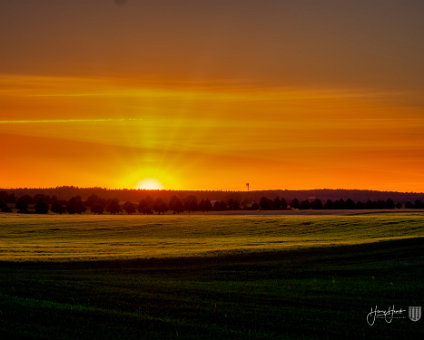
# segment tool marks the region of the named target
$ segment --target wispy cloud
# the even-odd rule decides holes
[[[95,119],[36,119],[28,120],[30,119],[24,120],[0,120],[0,124],[43,124],[58,124],[65,123],[63,124],[70,123],[85,123],[108,122],[116,122],[139,121],[143,121],[143,118],[99,118]]]
[[[385,91],[369,88],[335,88],[295,87],[267,86],[263,87],[252,84],[239,85],[225,82],[196,83],[190,82],[160,83],[149,81],[142,81],[134,83],[131,79],[118,78],[68,77],[47,77],[16,75],[8,75],[0,74],[0,96],[36,97],[106,97],[162,99],[162,98],[184,100],[242,100],[246,101],[269,100],[291,101],[325,99],[346,99],[351,98],[399,96],[406,93],[391,91]]]

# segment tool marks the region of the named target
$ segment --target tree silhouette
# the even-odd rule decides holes
[[[324,207],[324,209],[334,209],[334,204],[332,200],[328,199],[325,204]]]
[[[2,191],[1,193],[0,191],[0,211],[5,212],[9,212],[13,211],[9,208],[8,203],[16,203],[16,200],[14,194],[10,194],[10,196],[6,191]]]
[[[105,205],[101,204],[96,204],[91,207],[91,209],[90,209],[93,214],[99,214],[97,215],[103,214],[103,213],[105,209]]]
[[[298,209],[299,209],[300,205],[300,203],[298,199],[296,198],[294,198],[291,202],[290,204],[291,208]]]
[[[5,202],[6,201],[4,201],[0,199],[0,211],[3,212],[11,212],[11,210]]]
[[[178,197],[174,195],[174,196],[171,197],[169,203],[169,209],[173,211],[175,213],[181,213],[184,209],[183,210],[183,205],[181,201]]]
[[[274,198],[276,199],[274,199],[272,209],[276,210],[280,210],[281,208],[281,201],[279,197],[278,196]]]
[[[214,203],[213,208],[214,210],[218,211],[222,211],[227,210],[227,205],[224,201],[220,200],[218,200]]]
[[[123,208],[126,212],[127,214],[131,214],[135,213],[137,209],[136,205],[128,201],[123,204]]]
[[[98,197],[97,195],[93,194],[92,196],[91,194],[85,202],[85,205],[90,208],[91,212],[95,214],[102,214],[104,211],[106,206],[106,202],[105,200]]]
[[[158,212],[160,214],[166,212],[168,209],[168,207],[166,203],[159,197],[154,201],[153,207],[154,211]]]
[[[51,211],[57,214],[63,214],[66,210],[66,202],[64,201],[60,201],[56,199],[56,200],[53,201],[51,207]]]
[[[344,209],[353,209],[355,208],[355,204],[353,200],[349,198],[349,199],[346,200],[345,204]]]
[[[206,212],[211,210],[212,209],[212,205],[210,201],[211,200],[206,199],[199,201],[199,209],[202,211],[206,211]]]
[[[30,203],[32,202],[32,198],[28,195],[24,195],[19,198],[16,203],[16,208],[17,208],[19,213],[28,213],[28,208]]]
[[[357,201],[355,205],[355,208],[358,209],[364,209],[366,208],[366,204],[361,201]]]
[[[153,201],[151,197],[149,196],[148,195],[145,199],[141,199],[139,203],[138,208],[139,212],[145,214],[150,214],[152,213]]]
[[[121,207],[119,203],[118,199],[110,199],[107,203],[106,207],[106,211],[110,212],[112,214],[116,214],[121,212]]]
[[[6,203],[10,203],[15,204],[17,200],[15,196],[15,194],[11,193],[11,195],[10,193],[5,201]]]
[[[90,208],[100,200],[100,199],[97,195],[93,194],[89,196],[85,202],[85,205]]]
[[[271,210],[273,207],[273,201],[270,199],[266,197],[261,197],[259,201],[259,203],[260,209],[265,210]]]
[[[308,193],[299,193],[302,203],[296,197],[290,202],[281,197],[282,191],[264,191],[262,198],[259,192],[245,193],[237,192],[202,192],[190,193],[183,199],[179,195],[183,192],[176,194],[169,192],[149,192],[153,198],[146,196],[147,192],[117,191],[104,191],[98,188],[83,189],[73,188],[62,188],[58,189],[11,189],[0,191],[0,211],[10,211],[13,206],[13,211],[44,213],[46,208],[42,206],[47,204],[51,211],[58,214],[63,213],[65,208],[71,214],[84,212],[87,208],[93,214],[100,214],[104,212],[107,204],[110,205],[110,198],[114,198],[126,203],[112,213],[123,211],[133,215],[135,207],[143,213],[151,213],[156,210],[155,205],[157,198],[161,198],[168,209],[175,213],[179,213],[185,210],[190,211],[208,211],[213,209],[219,211],[231,209],[256,210],[254,209],[273,210],[292,208],[313,209],[391,209],[404,207],[409,208],[424,208],[424,201],[419,194],[403,194],[391,193],[393,198],[387,198],[387,194],[381,193],[377,195],[372,192],[359,194],[352,190],[350,199],[344,192],[330,192],[327,197],[344,197],[323,201],[319,198],[313,199],[305,199],[309,197],[319,197],[320,191],[312,191]],[[55,194],[59,197],[68,199],[68,201],[59,201]],[[141,199],[138,205],[134,205],[135,199]],[[81,196],[88,197],[86,201],[81,201]],[[13,196],[15,191],[18,193],[17,197]],[[72,195],[81,192],[80,196]],[[366,196],[368,201],[362,199]]]
[[[51,198],[47,195],[39,194],[37,194],[33,197],[32,202],[37,203],[39,201],[43,201],[47,203],[49,203],[50,199]]]
[[[49,205],[46,203],[45,198],[40,198],[35,204],[34,209],[36,214],[47,214],[49,209]]]
[[[386,208],[389,209],[393,209],[395,208],[395,204],[393,200],[389,198],[388,200],[387,198],[386,204]]]
[[[83,213],[86,209],[84,205],[80,196],[74,196],[68,201],[67,206],[67,210],[69,214],[79,214]]]
[[[228,209],[231,210],[239,210],[240,208],[240,203],[237,199],[233,198],[230,198],[227,203]]]
[[[417,199],[415,202],[415,208],[420,209],[424,208],[424,204],[421,200]]]
[[[5,191],[1,191],[0,194],[0,202],[2,202],[6,203],[8,198],[8,193]]]
[[[185,197],[183,202],[185,210],[190,211],[194,211],[198,210],[198,204],[197,199],[194,195],[190,195],[186,197]]]
[[[386,202],[382,200],[378,200],[376,203],[376,208],[379,209],[385,209],[386,207]]]
[[[320,199],[317,199],[313,200],[310,204],[310,208],[315,209],[322,209],[324,208],[321,200]]]
[[[408,200],[405,204],[405,208],[410,209],[414,208],[414,204],[409,201]]]
[[[301,201],[300,205],[300,209],[308,209],[310,208],[310,204],[308,200],[305,200]]]
[[[376,207],[374,202],[370,200],[368,200],[365,204],[366,209],[374,209]]]
[[[334,203],[334,208],[337,209],[345,209],[345,201],[342,199],[338,199],[340,200],[336,200]]]

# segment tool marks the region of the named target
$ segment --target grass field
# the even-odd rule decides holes
[[[0,264],[0,338],[25,337],[29,338],[70,339],[210,338],[276,339],[323,338],[424,338],[424,321],[413,322],[408,319],[394,319],[390,324],[378,319],[372,328],[366,321],[366,316],[376,304],[381,310],[393,305],[398,309],[424,305],[424,215],[418,214],[388,214],[353,216],[122,216],[111,217],[1,216],[0,248],[3,260]],[[67,247],[67,251],[58,255],[50,248],[56,242]],[[103,255],[108,242],[117,242],[114,254]],[[137,247],[143,248],[136,258],[123,260]],[[89,245],[96,241],[103,243],[98,249]],[[125,242],[146,242],[129,246]],[[17,245],[17,251],[13,253],[11,244]],[[71,253],[74,243],[76,256]]]
[[[112,215],[106,216],[84,215],[44,215],[0,214],[0,260],[25,261],[66,261],[107,259],[112,260],[163,257],[203,256],[221,254],[284,250],[318,246],[329,246],[368,243],[385,240],[415,237],[424,237],[424,213],[387,213],[381,214],[314,216],[256,215],[250,216],[166,215],[144,216]]]

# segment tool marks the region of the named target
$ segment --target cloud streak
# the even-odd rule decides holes
[[[95,119],[38,119],[16,120],[0,120],[0,125],[17,124],[56,124],[77,123],[93,123],[114,122],[118,122],[139,121],[143,121],[143,118],[99,118]]]

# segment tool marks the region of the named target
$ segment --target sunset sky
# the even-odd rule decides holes
[[[167,189],[204,189],[245,190],[248,181],[251,189],[298,189],[331,188],[424,191],[424,0],[299,0],[295,1],[275,0],[150,0],[75,0],[71,1],[49,0],[0,0],[0,188],[74,185],[85,187],[135,188],[143,180],[154,179]]]

